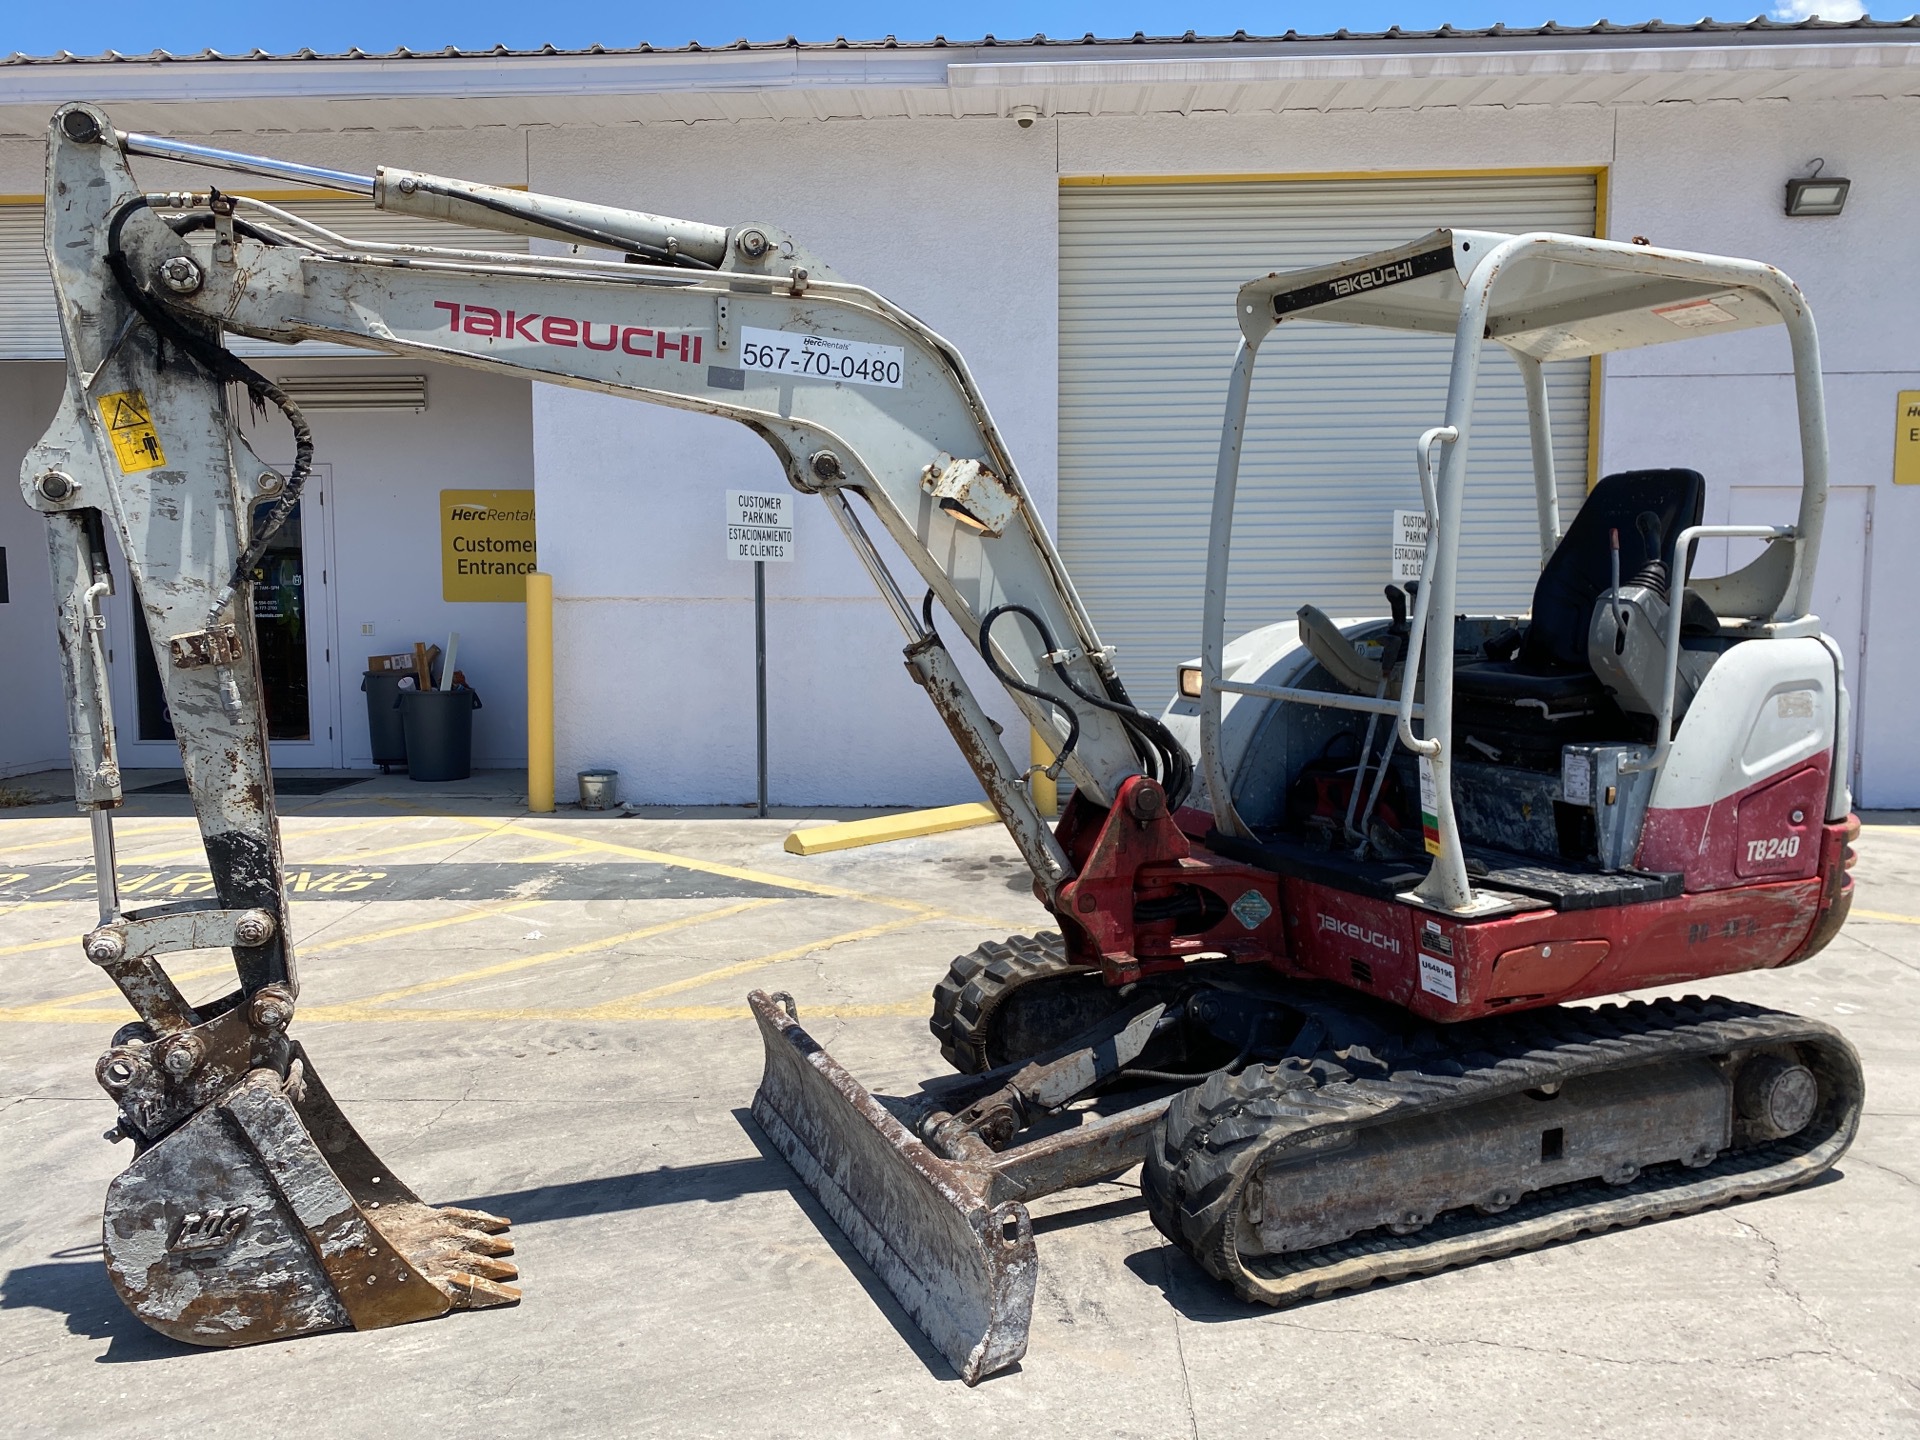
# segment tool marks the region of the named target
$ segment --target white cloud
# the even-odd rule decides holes
[[[1866,12],[1861,0],[1786,0],[1771,11],[1774,19],[1787,22],[1794,22],[1815,18],[1831,21],[1848,21],[1861,18]]]

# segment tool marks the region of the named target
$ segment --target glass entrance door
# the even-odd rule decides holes
[[[272,540],[253,573],[253,616],[273,764],[280,767],[335,768],[339,762],[337,699],[333,682],[331,579],[327,540],[325,467],[317,467],[293,513]],[[126,598],[124,584],[115,600],[113,629],[130,639],[113,657],[123,765],[133,768],[178,766],[179,753],[144,615]],[[255,517],[262,518],[269,506],[261,505]]]

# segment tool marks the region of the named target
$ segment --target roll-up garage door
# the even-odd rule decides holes
[[[56,310],[44,254],[42,206],[38,203],[0,206],[0,360],[59,359],[62,355]],[[285,209],[350,240],[403,244],[419,244],[525,254],[529,245],[524,237],[491,234],[431,220],[389,214],[375,209],[367,199],[275,202]],[[229,345],[242,355],[302,357],[341,354],[365,355],[364,350],[305,342],[295,348],[232,336]]]
[[[1060,222],[1060,335],[1059,538],[1073,577],[1136,700],[1156,710],[1172,691],[1176,664],[1198,652],[1210,506],[1226,383],[1239,336],[1232,311],[1237,286],[1259,275],[1327,263],[1404,243],[1438,227],[1594,234],[1597,189],[1592,174],[1062,186]],[[1398,334],[1307,322],[1284,325],[1263,343],[1254,382],[1239,488],[1227,636],[1289,617],[1307,601],[1336,616],[1384,614],[1392,511],[1421,507],[1412,450],[1418,434],[1443,420],[1452,337]],[[1517,368],[1496,345],[1488,347],[1476,406],[1458,596],[1462,608],[1526,608],[1540,562],[1524,391]],[[1584,360],[1547,366],[1563,524],[1586,491],[1589,366]]]

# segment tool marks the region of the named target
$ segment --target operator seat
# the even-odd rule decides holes
[[[1611,531],[1621,534],[1621,583],[1629,582],[1644,560],[1640,516],[1650,513],[1658,520],[1658,558],[1671,562],[1673,543],[1682,528],[1700,523],[1706,498],[1703,476],[1689,468],[1622,471],[1596,484],[1556,547],[1536,582],[1530,619],[1511,658],[1486,658],[1456,663],[1454,681],[1455,717],[1466,733],[1500,732],[1507,745],[1494,741],[1494,748],[1512,748],[1520,730],[1542,752],[1537,758],[1557,765],[1560,743],[1624,737],[1627,722],[1592,669],[1587,656],[1587,641],[1595,605],[1612,585]],[[1677,574],[1669,580],[1678,589],[1684,582]]]

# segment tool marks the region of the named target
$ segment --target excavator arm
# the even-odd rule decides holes
[[[62,420],[107,426],[81,381],[126,324],[141,320],[195,357],[223,331],[274,341],[322,340],[621,395],[738,420],[768,442],[795,488],[822,496],[907,635],[909,662],[1049,895],[1074,869],[1026,796],[1023,779],[935,634],[929,612],[909,601],[848,501],[858,496],[972,646],[985,637],[991,663],[1089,802],[1106,808],[1127,778],[1145,771],[1170,782],[1185,761],[1130,704],[962,357],[934,331],[871,290],[839,280],[773,225],[706,226],[405,172],[331,178],[370,191],[383,208],[625,249],[624,259],[515,255],[352,243],[261,203],[213,193],[146,196],[134,184],[126,149],[204,158],[196,146],[115,135],[100,112],[72,106],[56,119],[48,191],[69,197],[48,221],[76,376]],[[207,454],[182,455],[189,486],[224,470],[227,425],[211,389],[236,377],[238,364],[222,352],[209,363],[158,369],[140,389],[162,450],[203,442]],[[271,497],[282,478],[261,466],[237,466],[238,503]]]
[[[49,522],[79,804],[93,819],[102,922],[85,943],[140,1015],[100,1061],[99,1074],[139,1152],[107,1202],[107,1263],[124,1298],[149,1324],[195,1344],[235,1344],[349,1324],[363,1328],[517,1299],[497,1218],[425,1206],[391,1178],[330,1100],[288,1029],[297,999],[250,601],[250,578],[267,541],[290,516],[313,461],[313,438],[296,404],[220,344],[228,332],[274,341],[323,340],[621,395],[738,420],[769,443],[794,487],[822,498],[905,632],[908,670],[929,695],[1056,910],[1099,926],[1116,876],[1107,815],[1129,831],[1168,834],[1193,772],[1177,740],[1129,701],[961,357],[942,337],[871,290],[844,282],[773,225],[715,227],[395,170],[359,177],[118,132],[98,108],[76,103],[55,114],[49,137],[47,246],[69,364],[58,416],[23,466],[23,493]],[[126,912],[115,895],[110,812],[121,800],[99,618],[112,531],[149,630],[215,884],[213,901]],[[138,154],[282,176],[370,195],[383,208],[611,251],[611,259],[353,243],[268,204],[218,192],[142,192],[128,162]],[[1056,839],[933,624],[937,600],[1077,783],[1076,815]],[[212,1005],[189,1006],[168,977],[161,956],[222,946],[232,951],[239,987]],[[228,404],[242,390],[257,409],[278,409],[293,431],[295,461],[285,473],[251,455]],[[917,571],[928,598],[913,604],[864,527],[856,497]],[[1132,962],[1131,904],[1118,930],[1077,932],[1094,953]],[[1151,851],[1177,865],[1185,844]]]

